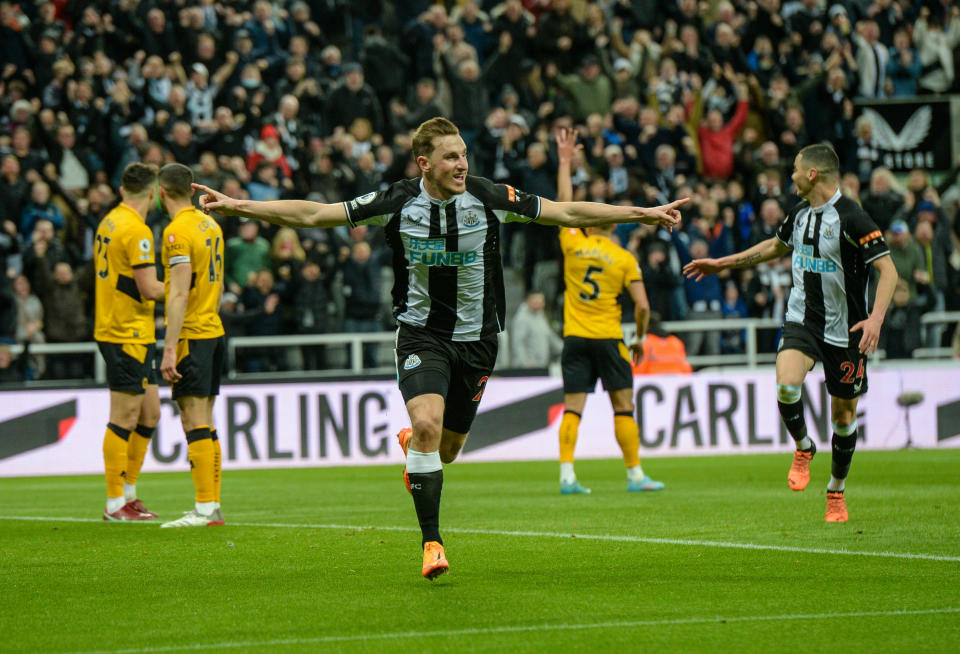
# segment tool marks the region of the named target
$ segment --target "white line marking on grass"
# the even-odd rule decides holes
[[[895,617],[960,613],[960,607],[946,607],[931,609],[807,614],[796,614],[757,616],[722,616],[652,620],[616,621],[574,624],[508,625],[496,627],[447,630],[398,632],[375,634],[360,634],[238,642],[196,643],[179,646],[167,646],[76,652],[72,654],[145,654],[157,652],[191,651],[296,645],[438,637],[448,637],[528,632],[573,631],[679,625],[715,624],[807,620],[821,620],[872,617]]]
[[[516,537],[564,539],[579,539],[587,541],[596,541],[688,546],[800,553],[874,557],[945,562],[960,562],[960,556],[884,551],[860,551],[844,549],[814,548],[792,546],[685,539],[656,538],[621,535],[590,534],[457,528],[443,528],[445,533]],[[241,522],[227,522],[228,526],[256,528],[343,530],[376,531],[419,532],[417,527],[360,525]],[[0,516],[0,521],[25,521],[99,523],[103,520],[84,518],[30,516]],[[136,521],[129,524],[146,525],[150,522]]]

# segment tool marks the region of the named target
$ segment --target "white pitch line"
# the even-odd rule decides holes
[[[458,528],[443,528],[446,533],[516,537],[567,539],[578,539],[593,541],[636,543],[659,545],[671,545],[801,553],[891,558],[945,562],[960,562],[960,556],[884,551],[859,551],[843,549],[811,548],[792,546],[685,539],[656,538],[622,535],[591,534]],[[227,522],[228,526],[259,528],[380,531],[419,532],[417,527],[330,524],[263,523],[257,522]],[[99,523],[103,520],[87,518],[32,516],[0,516],[0,521],[25,521]],[[131,522],[130,524],[151,524],[140,522]]]
[[[509,625],[495,627],[446,630],[394,632],[377,634],[360,634],[238,642],[198,643],[179,646],[168,646],[75,652],[71,654],[145,654],[176,651],[197,651],[215,649],[231,649],[253,647],[261,648],[276,646],[421,638],[466,636],[510,633],[632,628],[641,627],[805,620],[819,620],[872,617],[896,617],[960,613],[960,606],[930,609],[809,614],[795,614],[756,616],[721,616],[654,620],[616,621],[577,624]]]

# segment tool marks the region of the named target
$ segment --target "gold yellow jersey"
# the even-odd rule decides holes
[[[563,227],[560,231],[560,243],[564,258],[565,299],[564,304],[564,335],[598,339],[622,339],[622,312],[618,300],[619,295],[630,283],[643,280],[637,261],[628,251],[618,246],[605,236],[587,236],[579,229]]]
[[[138,212],[126,203],[121,203],[101,220],[95,235],[95,340],[106,342],[143,344],[155,342],[154,301],[142,298],[134,278],[134,269],[155,265],[155,255],[153,235]]]
[[[191,269],[190,289],[180,338],[201,339],[214,338],[225,334],[218,310],[223,283],[223,260],[224,242],[222,230],[214,220],[193,206],[179,210],[163,233],[162,259],[165,272],[166,295],[169,299],[170,268],[177,265],[189,265]]]

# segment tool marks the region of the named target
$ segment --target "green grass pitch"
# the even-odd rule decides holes
[[[560,496],[555,463],[457,464],[446,467],[441,522],[452,572],[433,583],[420,577],[421,551],[412,501],[402,487],[400,465],[383,467],[226,472],[222,489],[227,526],[161,531],[156,523],[102,523],[103,485],[100,477],[0,479],[0,651],[7,652],[571,652],[949,652],[960,644],[960,451],[858,452],[846,490],[851,518],[847,524],[823,523],[830,450],[814,459],[812,485],[803,493],[790,492],[786,483],[789,455],[646,460],[646,472],[668,485],[662,493],[628,494],[620,461],[580,461],[577,474],[593,495]],[[143,475],[139,484],[142,500],[168,520],[191,507],[192,487],[188,473]]]

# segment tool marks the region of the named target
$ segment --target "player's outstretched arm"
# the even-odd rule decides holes
[[[557,198],[558,202],[569,202],[573,200],[573,186],[571,177],[572,161],[577,150],[584,146],[576,144],[578,133],[577,129],[562,128],[556,133],[558,165],[557,187],[558,191]]]
[[[629,207],[590,202],[554,202],[542,197],[540,216],[538,220],[541,224],[556,225],[564,227],[588,227],[611,224],[632,223],[642,223],[652,225],[659,225],[672,229],[680,226],[681,216],[678,207],[688,202],[690,198],[683,198],[667,204],[653,207]]]
[[[296,228],[307,227],[331,227],[348,224],[345,206],[341,203],[328,204],[299,200],[282,200],[262,202],[236,199],[202,185],[194,183],[192,187],[203,194],[199,200],[201,209],[207,213],[214,212],[222,215],[233,216],[263,220],[274,224]]]
[[[761,242],[744,251],[716,259],[709,258],[692,260],[683,267],[683,274],[688,278],[692,278],[698,281],[711,274],[715,274],[725,269],[750,267],[762,262],[781,257],[791,250],[778,237],[773,237]]]
[[[885,255],[873,261],[872,265],[880,274],[876,291],[873,309],[870,315],[867,319],[860,321],[851,327],[850,332],[863,331],[858,348],[861,353],[870,354],[876,350],[882,325],[885,315],[893,296],[899,277],[891,256]]]

